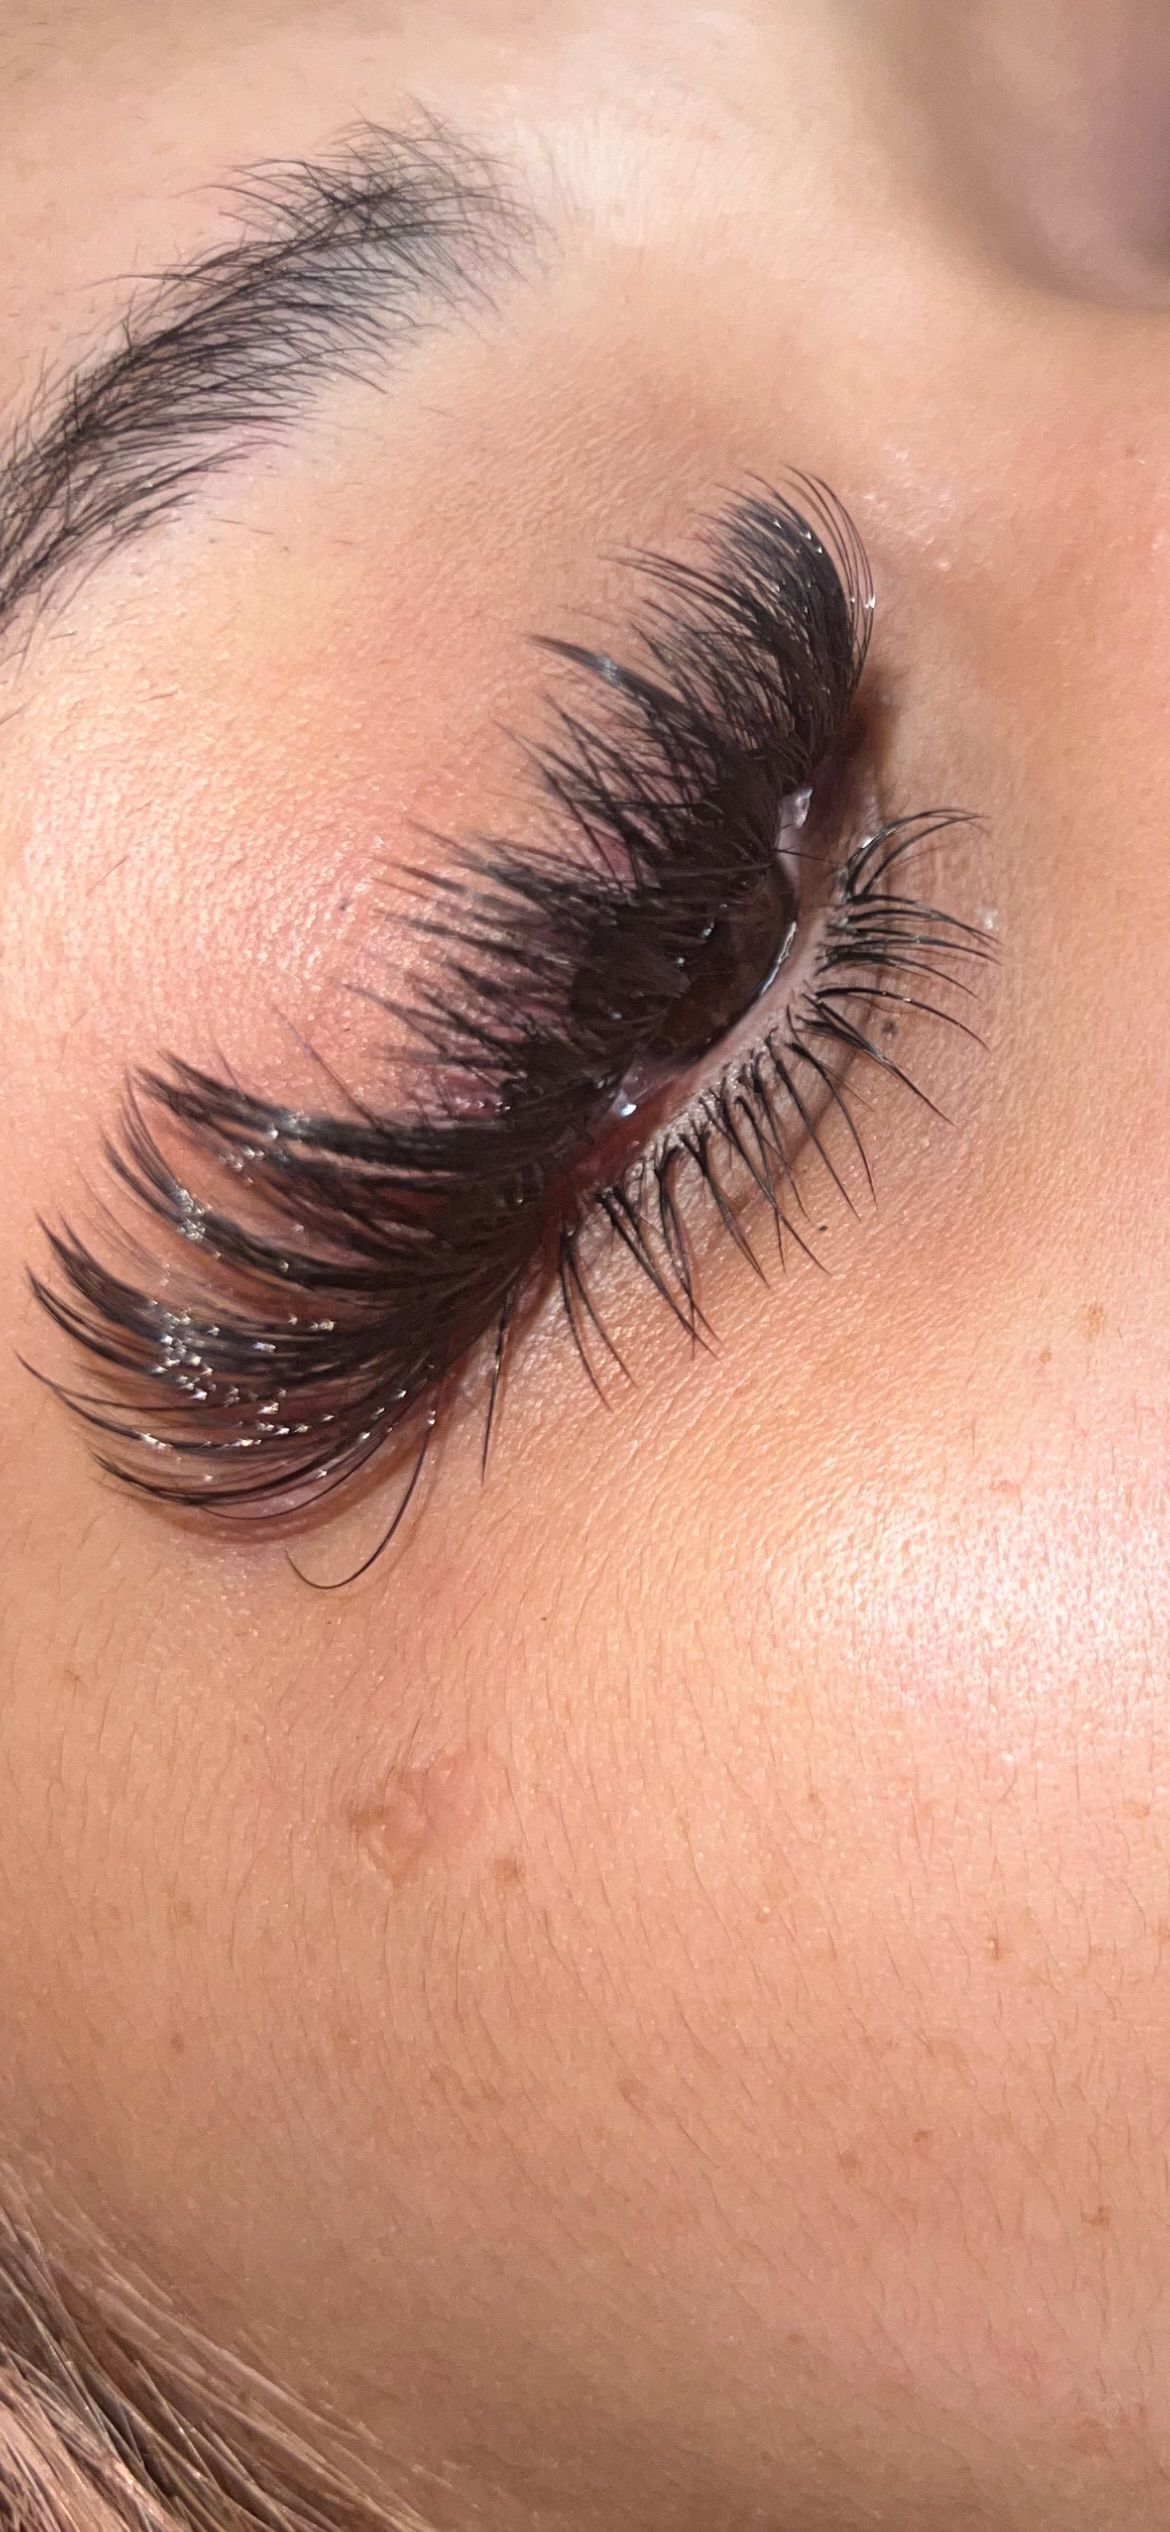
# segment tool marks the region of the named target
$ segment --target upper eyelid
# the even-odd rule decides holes
[[[185,505],[204,483],[289,428],[321,385],[333,378],[384,377],[387,365],[431,324],[488,304],[504,280],[539,267],[549,235],[508,166],[436,117],[408,133],[361,125],[322,158],[260,167],[233,188],[237,233],[188,260],[138,296],[117,324],[113,350],[38,392],[35,405],[13,425],[0,461],[0,634],[72,587],[82,570]]]

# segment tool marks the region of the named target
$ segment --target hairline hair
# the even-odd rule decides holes
[[[0,2171],[0,2519],[28,2532],[434,2532],[418,2505],[420,2473],[338,2419],[282,2389],[261,2370],[210,2341],[148,2284],[132,2279],[91,2226],[59,2227],[63,2246],[51,2256],[26,2190],[7,2170]]]

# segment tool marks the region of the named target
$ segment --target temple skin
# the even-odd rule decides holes
[[[235,234],[222,187],[258,160],[326,152],[359,113],[390,128],[434,112],[508,159],[544,241],[478,312],[426,334],[393,384],[345,383],[27,626],[0,663],[1,1062],[8,1125],[1,1225],[0,2149],[54,2237],[76,2216],[206,2333],[330,2416],[374,2483],[441,2532],[1159,2532],[1170,2512],[1166,1950],[1170,1940],[1167,1199],[1169,343],[1152,202],[1119,182],[1085,100],[1123,98],[1147,169],[1170,74],[1144,14],[1115,6],[1060,11],[936,10],[829,0],[414,5],[10,0],[0,37],[0,377],[14,413],[69,361],[114,340],[130,281]],[[475,1407],[452,1418],[404,1537],[350,1592],[313,1596],[274,1537],[169,1518],[108,1485],[21,1355],[66,1376],[24,1282],[39,1222],[89,1203],[125,1069],[171,1048],[300,1097],[303,1037],[366,1088],[378,1058],[354,984],[385,974],[378,877],[416,835],[535,815],[508,732],[532,727],[532,634],[621,621],[620,547],[677,547],[729,483],[794,467],[824,476],[858,519],[879,592],[870,697],[889,797],[979,812],[930,877],[1000,948],[969,1040],[907,1021],[904,1045],[939,1114],[875,1078],[864,1095],[877,1206],[807,1181],[819,1256],[759,1280],[712,1238],[702,1280],[719,1345],[694,1355],[635,1279],[614,1272],[606,1307],[637,1380],[599,1406],[552,1311],[517,1354],[485,1484]],[[296,1541],[319,1580],[359,1562],[386,1512],[375,1491]],[[1024,199],[1028,168],[1058,163],[1067,220]]]

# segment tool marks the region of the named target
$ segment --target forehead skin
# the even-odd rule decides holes
[[[297,436],[91,579],[5,666],[0,758],[6,1178],[0,1219],[3,1603],[0,2140],[52,2209],[80,2211],[211,2333],[383,2442],[386,2473],[445,2532],[898,2526],[898,2532],[1155,2532],[1170,2504],[1164,1956],[1170,1933],[1166,1547],[1167,582],[1169,338],[1089,240],[1075,289],[1047,270],[977,134],[942,183],[921,18],[823,5],[669,8],[165,6],[7,11],[0,372],[13,400],[117,321],[121,283],[227,234],[219,187],[246,163],[324,150],[358,113],[394,125],[419,101],[512,155],[546,220],[547,252],[482,321],[435,336],[392,390],[326,398]],[[903,808],[958,800],[986,820],[948,871],[963,912],[994,908],[1004,962],[980,1016],[991,1050],[924,1040],[923,1069],[949,1126],[881,1086],[866,1116],[880,1199],[766,1292],[719,1250],[705,1269],[720,1349],[694,1361],[629,1289],[614,1304],[638,1379],[604,1414],[552,1328],[519,1364],[486,1486],[471,1425],[451,1431],[420,1522],[353,1592],[313,1598],[270,1539],[223,1540],[111,1492],[13,1352],[45,1353],[22,1283],[39,1216],[78,1199],[128,1064],[216,1049],[284,1095],[291,1020],[360,1072],[349,981],[371,956],[369,893],[412,819],[459,829],[512,795],[502,728],[531,710],[529,636],[614,604],[614,545],[678,540],[729,481],[797,465],[826,476],[859,519],[876,573],[885,780]],[[301,1548],[313,1573],[342,1574],[371,1541],[369,1504]]]

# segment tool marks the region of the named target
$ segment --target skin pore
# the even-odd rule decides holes
[[[1170,61],[1143,9],[933,9],[802,0],[703,8],[473,0],[408,5],[11,5],[0,37],[5,229],[0,368],[13,417],[78,355],[110,350],[136,280],[235,237],[240,170],[329,153],[357,119],[395,131],[436,115],[504,163],[531,220],[513,264],[380,373],[335,384],[9,641],[0,674],[6,1186],[0,1224],[3,1555],[0,2148],[62,2258],[79,2225],[207,2335],[323,2413],[371,2487],[439,2532],[1156,2532],[1170,2505],[1166,1949],[1170,1942],[1165,1201],[1170,353],[1154,178]],[[418,839],[539,823],[516,740],[541,726],[533,636],[622,626],[627,547],[679,549],[730,486],[799,467],[832,484],[863,533],[879,597],[866,707],[884,796],[904,812],[957,802],[982,820],[939,851],[927,889],[998,941],[968,1040],[907,1014],[896,1045],[941,1116],[871,1071],[861,1112],[878,1203],[804,1180],[818,1238],[763,1287],[725,1240],[701,1258],[715,1348],[693,1354],[638,1278],[605,1269],[604,1307],[635,1377],[599,1405],[553,1312],[517,1352],[485,1482],[478,1406],[450,1418],[403,1536],[351,1591],[313,1595],[289,1568],[286,1538],[162,1515],[97,1475],[78,1429],[17,1358],[71,1376],[24,1284],[42,1217],[92,1218],[124,1072],[172,1050],[292,1101],[312,1095],[313,1050],[371,1096],[381,1047],[353,984],[383,985],[396,945],[379,893]],[[387,1524],[394,1471],[295,1537],[314,1579],[352,1571]],[[1053,248],[1052,169],[1070,209]]]

